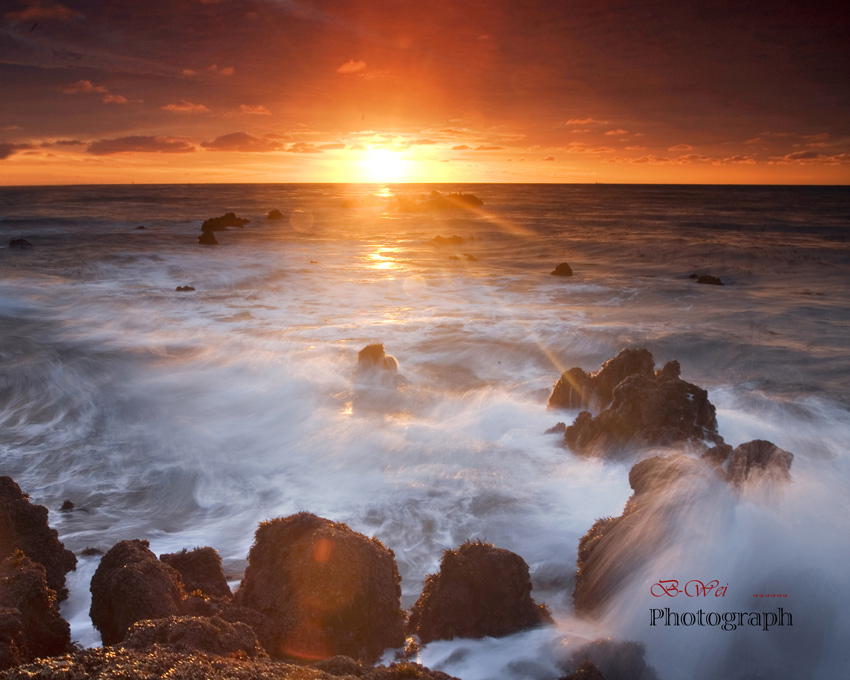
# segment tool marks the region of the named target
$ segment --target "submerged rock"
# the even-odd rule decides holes
[[[432,239],[435,244],[440,246],[453,245],[460,245],[464,242],[463,238],[457,235],[454,235],[450,237],[442,237],[440,234]]]
[[[717,277],[710,275],[701,275],[696,278],[696,284],[717,285],[724,285],[722,281]]]
[[[22,238],[9,240],[8,249],[21,250],[29,250],[34,248],[33,244],[27,240]]]
[[[375,371],[385,371],[396,372],[398,368],[398,363],[395,357],[386,354],[383,343],[376,343],[365,346],[358,354],[357,372],[361,373]]]
[[[551,273],[551,275],[559,276],[564,277],[569,277],[573,275],[573,271],[568,263],[564,262],[557,265],[555,269]]]
[[[268,213],[267,220],[280,220],[284,219],[284,215],[278,209],[274,209]]]
[[[151,551],[147,540],[125,540],[114,545],[103,557],[91,581],[90,589],[92,596],[90,615],[93,624],[100,632],[104,645],[112,645],[121,641],[129,628],[136,621],[169,617],[180,613],[181,592],[179,572],[157,559],[156,555]]]
[[[552,622],[547,606],[535,603],[531,596],[532,586],[527,564],[519,555],[480,541],[465,543],[455,550],[446,550],[442,556],[439,573],[427,576],[423,592],[411,610],[408,625],[408,632],[419,636],[423,643],[441,639],[494,637],[502,637],[521,630]]]
[[[32,661],[36,658],[64,654],[72,649],[69,625],[60,615],[55,591],[48,587],[45,568],[31,559],[18,550],[0,564],[0,670]]]
[[[178,553],[164,554],[160,556],[160,560],[174,569],[178,572],[186,593],[200,592],[207,596],[220,598],[224,597],[229,598],[232,594],[225,577],[220,556],[216,550],[211,547],[199,547],[189,551],[185,549]]]
[[[185,286],[179,286],[175,288],[176,292],[192,292],[196,290],[194,287],[187,285]]]
[[[10,477],[4,476],[0,478],[0,559],[4,559],[19,550],[32,560],[42,565],[45,570],[48,587],[55,591],[59,600],[64,600],[68,594],[65,585],[65,573],[75,570],[77,561],[74,554],[65,548],[59,540],[57,531],[49,527],[48,520],[48,510],[43,506],[31,503],[28,497]]]
[[[204,221],[201,228],[201,232],[208,232],[223,231],[230,227],[244,228],[242,227],[251,220],[237,217],[234,212],[228,212],[220,217],[210,218]]]
[[[121,643],[122,647],[129,649],[144,650],[157,645],[173,651],[187,653],[200,652],[217,656],[234,656],[239,655],[250,658],[266,656],[256,639],[254,631],[244,623],[231,623],[216,617],[173,616],[166,618],[138,621],[132,625]]]
[[[400,607],[400,578],[393,553],[377,540],[352,531],[348,526],[304,512],[261,523],[257,530],[242,583],[234,598],[234,605],[253,609],[272,621],[273,639],[266,649],[272,656],[320,659],[342,654],[369,663],[376,662],[386,648],[400,647],[404,640],[404,615]]]

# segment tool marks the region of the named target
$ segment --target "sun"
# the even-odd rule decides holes
[[[376,183],[393,183],[404,182],[410,173],[412,162],[404,158],[401,153],[382,148],[371,148],[365,151],[359,163],[360,170],[364,174],[360,181]]]

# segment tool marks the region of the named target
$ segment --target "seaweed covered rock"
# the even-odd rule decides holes
[[[67,590],[65,586],[65,574],[76,569],[76,556],[59,541],[57,531],[48,526],[48,511],[45,507],[31,503],[28,497],[10,477],[4,476],[0,478],[0,560],[5,558],[20,550],[32,560],[42,565],[45,569],[48,587],[55,591],[60,601],[67,597]]]
[[[650,352],[645,349],[624,349],[614,357],[605,362],[598,371],[588,374],[581,368],[574,367],[563,373],[560,379],[555,384],[548,403],[548,409],[561,408],[568,409],[583,408],[600,409],[608,405],[612,400],[615,387],[626,378],[633,375],[652,376],[654,369],[654,361]]]
[[[527,564],[518,554],[478,541],[465,543],[455,550],[446,550],[442,556],[439,573],[427,576],[422,593],[410,612],[408,632],[419,636],[423,643],[441,639],[465,638],[498,637],[553,621],[547,607],[536,603],[531,596],[532,586]]]
[[[210,547],[201,547],[188,551],[184,549],[178,553],[164,554],[160,556],[160,560],[175,569],[179,574],[185,592],[190,593],[200,591],[206,596],[218,598],[231,596],[231,592],[226,580],[222,566],[222,560],[216,550]]]
[[[400,662],[398,663],[392,663],[388,666],[379,666],[372,669],[362,675],[363,680],[457,680],[456,678],[440,671],[434,671],[420,664],[411,662]]]
[[[230,227],[234,227],[243,228],[246,223],[250,222],[250,219],[239,218],[232,212],[228,212],[220,217],[210,218],[204,221],[200,230],[205,233],[210,232],[223,231]]]
[[[734,450],[730,445],[721,444],[711,448],[702,457],[720,467],[731,484],[740,486],[751,480],[766,478],[781,482],[790,482],[790,469],[793,459],[793,454],[778,447],[770,441],[762,440],[755,440],[738,445]]]
[[[145,650],[157,645],[166,647],[171,650],[185,653],[200,652],[217,656],[243,655],[250,658],[266,656],[264,652],[257,641],[254,631],[245,623],[231,623],[216,617],[173,616],[168,618],[138,621],[132,625],[123,640],[122,646],[129,649]]]
[[[234,598],[235,605],[256,610],[274,623],[274,640],[266,649],[272,655],[319,659],[342,654],[369,663],[375,662],[386,648],[402,646],[404,639],[404,615],[400,607],[400,579],[394,554],[377,540],[355,532],[345,525],[304,512],[263,522],[257,530],[242,583]]]
[[[716,412],[705,390],[679,378],[679,365],[674,360],[653,375],[633,374],[622,380],[614,389],[612,404],[595,417],[586,411],[581,412],[573,424],[566,429],[564,440],[575,453],[616,457],[631,448],[685,444],[705,448],[706,441],[718,444],[723,442],[717,430]]]
[[[358,373],[367,373],[375,371],[386,371],[395,372],[398,368],[398,362],[394,357],[385,353],[384,345],[381,343],[376,343],[365,346],[358,354],[358,358],[357,369]]]
[[[90,613],[93,624],[100,632],[104,646],[119,643],[131,625],[139,620],[163,618],[179,614],[181,597],[180,577],[177,571],[160,561],[150,549],[148,540],[125,540],[116,544],[103,557],[92,579],[90,587],[92,598]]]
[[[71,650],[70,628],[59,612],[55,591],[48,586],[44,567],[28,558],[23,552],[18,551],[0,563],[0,669],[8,668],[41,657],[65,654]]]

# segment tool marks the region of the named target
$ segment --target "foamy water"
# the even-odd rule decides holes
[[[405,607],[413,603],[444,550],[476,537],[519,553],[531,566],[536,598],[551,605],[558,626],[496,640],[437,642],[422,649],[422,662],[462,678],[556,678],[559,663],[584,642],[605,636],[640,641],[661,678],[770,677],[837,677],[847,666],[849,584],[841,575],[850,555],[846,524],[850,486],[846,447],[850,431],[848,327],[850,193],[843,189],[465,186],[486,201],[482,211],[467,213],[402,212],[392,208],[402,187],[250,186],[0,189],[0,236],[31,240],[33,251],[0,250],[0,469],[47,508],[68,549],[108,548],[121,539],[146,538],[158,554],[207,544],[217,548],[232,579],[238,580],[258,521],[306,509],[381,539],[398,557]],[[706,388],[717,409],[720,432],[732,445],[760,437],[795,453],[790,488],[739,497],[725,489],[702,492],[677,525],[674,546],[640,571],[608,616],[596,622],[574,617],[571,603],[577,542],[597,517],[620,514],[629,495],[628,464],[577,458],[544,430],[574,413],[546,412],[547,395],[561,371],[572,366],[594,369],[624,346],[645,346],[659,364],[678,358],[684,379]],[[722,609],[753,607],[753,593],[771,587],[790,594],[782,605],[794,614],[793,630],[658,629],[649,626],[649,585],[662,578],[717,578],[730,585]],[[62,610],[81,645],[100,644],[88,618],[88,584],[99,558],[81,556]],[[354,369],[359,349],[378,341],[399,361],[400,384],[359,384]],[[253,222],[220,234],[218,248],[197,246],[200,220],[232,210]],[[728,286],[701,286],[686,277],[692,272],[719,275]],[[574,268],[570,280],[548,275],[563,260]],[[434,245],[436,235],[464,237],[460,246]],[[276,207],[291,219],[269,222],[264,215]],[[424,187],[405,187],[410,197],[428,193]],[[79,509],[58,512],[66,498]]]

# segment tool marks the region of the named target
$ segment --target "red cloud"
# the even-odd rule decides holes
[[[339,67],[336,72],[342,74],[352,74],[364,71],[367,67],[366,62],[360,60],[356,61],[352,59]]]
[[[89,144],[87,152],[93,155],[110,155],[124,153],[184,153],[196,151],[193,145],[184,140],[165,137],[141,136],[129,136],[120,138],[98,140]]]
[[[180,100],[179,102],[165,105],[161,107],[163,110],[180,113],[210,113],[210,110],[205,106],[201,104],[195,104],[186,100]]]
[[[215,151],[231,151],[240,152],[259,153],[276,151],[282,148],[280,144],[267,138],[259,138],[242,131],[220,136],[209,142],[202,142],[201,147]]]

